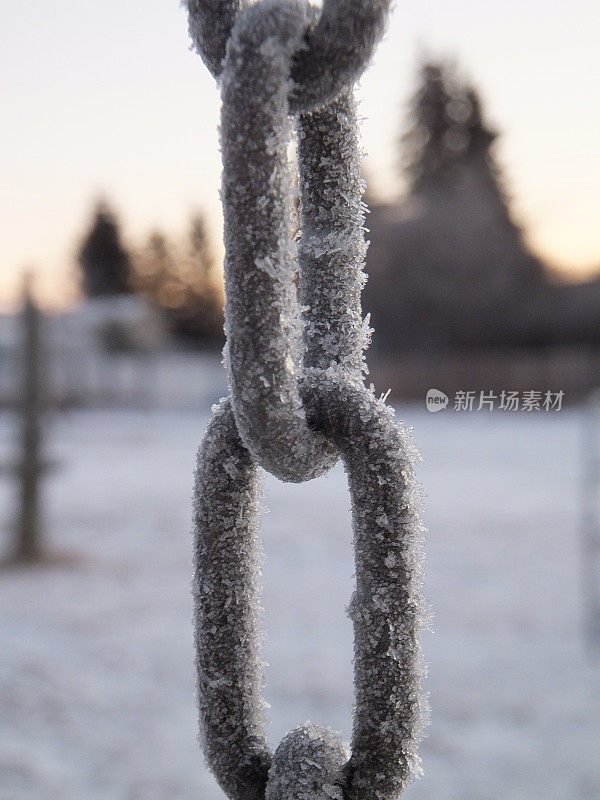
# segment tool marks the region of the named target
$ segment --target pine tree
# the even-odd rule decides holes
[[[194,213],[190,220],[187,252],[183,262],[187,288],[186,302],[179,315],[178,326],[178,333],[185,338],[199,342],[213,339],[220,340],[222,336],[223,322],[223,304],[221,296],[217,289],[213,278],[214,264],[207,235],[204,217],[198,213]]]
[[[78,261],[82,275],[83,292],[87,298],[108,297],[132,293],[131,276],[131,259],[121,240],[118,220],[115,214],[106,203],[101,202],[97,205],[91,226],[81,245],[78,256]]]
[[[193,344],[200,344],[212,340],[220,340],[222,336],[222,301],[212,276],[213,266],[204,218],[199,213],[191,217],[189,232],[184,247],[174,247],[158,230],[151,234],[145,247],[137,257],[135,267],[137,289],[147,300],[162,311],[165,319],[173,334]]]
[[[421,66],[418,88],[410,104],[408,130],[402,138],[403,164],[408,183],[408,196],[397,211],[374,214],[370,220],[375,245],[367,269],[371,277],[365,292],[366,306],[372,308],[375,328],[394,346],[429,348],[439,347],[478,348],[521,338],[531,298],[545,283],[544,265],[528,249],[519,226],[512,218],[510,205],[494,151],[497,134],[486,121],[478,91],[460,76],[453,64],[432,61]]]
[[[138,270],[137,279],[138,286],[142,294],[152,303],[162,309],[177,309],[183,304],[185,296],[185,287],[179,274],[178,260],[169,241],[160,231],[156,230],[150,234],[143,252]]]
[[[205,288],[210,286],[212,282],[212,278],[213,264],[210,252],[206,230],[205,220],[201,214],[195,212],[190,219],[189,244],[189,256],[190,266],[195,270],[197,283]]]
[[[504,199],[504,193],[499,183],[499,173],[491,148],[498,135],[484,123],[480,98],[475,88],[460,80],[453,64],[443,63],[425,63],[420,70],[420,84],[410,104],[409,117],[409,128],[402,138],[403,164],[411,192],[417,192],[445,185],[456,180],[462,170],[476,168],[486,177],[490,188],[495,185],[498,196]]]
[[[409,116],[410,122],[409,130],[403,135],[401,141],[402,153],[401,160],[410,183],[411,190],[417,189],[429,176],[437,173],[443,164],[445,155],[444,137],[448,127],[446,113],[446,108],[450,99],[445,83],[442,69],[439,65],[428,63],[421,68],[419,88],[411,100]]]

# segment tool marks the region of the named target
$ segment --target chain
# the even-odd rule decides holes
[[[324,0],[322,9],[314,25],[304,30],[302,46],[293,53],[290,66],[291,88],[289,100],[291,113],[313,109],[335,98],[344,88],[352,87],[362,73],[383,33],[391,0]],[[247,0],[187,0],[190,34],[199,52],[212,74],[217,77],[221,74],[231,31],[241,10],[247,8]]]
[[[419,523],[413,465],[416,455],[407,432],[393,420],[393,411],[363,386],[364,352],[370,331],[361,314],[360,295],[364,279],[364,217],[353,84],[369,60],[384,27],[388,0],[325,0],[320,14],[293,0],[265,0],[248,6],[235,0],[188,0],[190,31],[207,65],[220,80],[222,99],[221,139],[223,163],[222,199],[225,219],[226,354],[231,393],[215,410],[199,452],[195,490],[195,615],[201,740],[207,762],[230,800],[393,800],[418,770],[417,744],[422,714],[418,633],[420,622]],[[308,723],[288,734],[272,755],[266,743],[260,639],[258,503],[259,465],[286,481],[304,481],[327,471],[341,455],[351,490],[357,586],[349,608],[355,635],[355,717],[350,756],[337,733]],[[301,227],[299,242],[294,243],[294,182],[287,158],[296,125]]]

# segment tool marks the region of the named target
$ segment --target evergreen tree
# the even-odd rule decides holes
[[[410,104],[409,117],[409,129],[402,138],[403,163],[412,193],[450,183],[456,180],[462,170],[476,167],[487,180],[489,187],[495,186],[499,198],[504,198],[504,193],[499,183],[499,173],[491,149],[497,135],[483,120],[481,102],[475,89],[458,78],[455,67],[447,63],[425,63],[421,69],[419,87]]]
[[[528,249],[519,226],[514,222],[493,148],[497,135],[486,122],[478,92],[448,62],[426,63],[421,67],[418,87],[410,105],[408,130],[402,140],[405,173],[408,179],[408,196],[395,213],[384,210],[370,219],[374,242],[367,268],[370,278],[365,291],[365,305],[373,310],[373,320],[381,341],[384,336],[391,344],[429,349],[437,347],[478,348],[521,339],[532,296],[544,286],[545,274],[543,263]]]
[[[223,304],[221,295],[216,286],[213,277],[214,265],[206,230],[205,220],[201,214],[195,213],[190,220],[187,254],[183,262],[187,288],[186,303],[179,316],[178,331],[180,335],[191,340],[201,341],[214,339],[220,341],[223,334]]]
[[[131,276],[131,258],[121,242],[118,219],[106,203],[102,202],[97,205],[91,226],[81,245],[78,256],[78,261],[82,276],[83,291],[87,298],[107,297],[132,293]]]
[[[195,271],[197,283],[205,288],[210,288],[212,281],[213,264],[210,251],[204,218],[201,214],[195,213],[190,220],[189,243],[189,260],[191,268]]]
[[[436,173],[440,168],[444,160],[444,136],[447,130],[446,108],[450,99],[445,84],[442,68],[435,64],[426,64],[421,67],[419,88],[411,100],[409,116],[410,124],[409,129],[401,138],[402,153],[401,160],[410,183],[411,190],[416,189],[428,176]]]
[[[185,297],[185,287],[179,274],[178,260],[169,241],[160,231],[155,230],[150,235],[141,257],[138,269],[137,282],[140,292],[152,303],[162,309],[176,309],[183,304]]]
[[[174,248],[160,232],[156,231],[151,234],[145,247],[136,260],[136,285],[140,293],[150,302],[161,310],[173,334],[194,344],[199,344],[211,340],[220,340],[222,336],[222,300],[212,278],[213,266],[204,218],[198,213],[191,218],[188,238],[184,247]]]

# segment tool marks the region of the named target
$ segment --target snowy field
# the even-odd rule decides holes
[[[195,453],[207,416],[189,411],[85,411],[54,418],[47,450],[59,463],[46,485],[47,538],[57,561],[52,567],[0,572],[0,800],[223,800],[222,794],[204,768],[196,741],[190,586],[191,575],[190,496]],[[397,412],[411,426],[426,460],[418,470],[428,496],[427,595],[435,613],[434,632],[424,634],[432,720],[422,750],[424,777],[406,790],[407,800],[598,800],[600,796],[600,663],[586,660],[583,644],[580,575],[580,411],[525,415],[439,413],[408,407]],[[343,611],[351,593],[353,568],[349,526],[349,503],[343,471],[338,470],[308,485],[290,486],[266,479],[264,599],[272,743],[305,719],[332,725],[349,737],[351,728],[351,626]],[[1,546],[6,551],[14,494],[9,475],[0,475]],[[0,454],[4,462],[11,451],[14,420],[6,414],[0,417]]]

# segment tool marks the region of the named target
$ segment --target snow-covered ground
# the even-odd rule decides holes
[[[47,543],[63,560],[48,568],[0,572],[0,800],[220,800],[224,797],[204,768],[196,740],[190,585],[191,575],[190,496],[195,452],[207,417],[191,411],[82,411],[55,418],[50,429],[48,453],[59,462],[46,484]],[[553,414],[434,414],[408,406],[397,414],[412,426],[426,460],[418,469],[427,494],[427,594],[435,613],[435,631],[422,637],[429,667],[431,722],[422,750],[424,777],[406,790],[408,800],[595,800],[600,797],[600,665],[586,661],[583,645],[579,547],[580,411]],[[351,626],[343,611],[353,587],[348,500],[343,471],[339,470],[302,487],[266,479],[268,512],[264,520],[267,696],[272,708],[272,742],[307,718],[351,733]],[[6,550],[15,490],[8,475],[0,475],[1,546]],[[12,448],[14,420],[6,414],[0,417],[0,454],[4,462]]]

